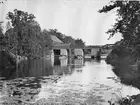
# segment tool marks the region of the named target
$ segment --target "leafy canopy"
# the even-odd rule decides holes
[[[70,36],[66,36],[66,35],[61,33],[60,31],[59,33],[57,29],[49,29],[48,33],[51,35],[54,35],[58,38],[64,43],[70,44],[68,43],[70,43],[72,47],[84,47],[85,45],[85,41],[84,43],[82,39],[74,39],[74,38]]]
[[[107,33],[109,33],[111,38],[113,36],[117,33],[121,33],[124,40],[125,44],[130,45],[136,45],[140,44],[140,24],[139,26],[140,22],[140,1],[136,1],[124,0],[120,1],[121,0],[117,1],[111,1],[110,4],[105,6],[101,9],[99,11],[101,14],[102,12],[106,13],[116,8],[117,15],[118,19],[117,17],[116,22],[111,30],[110,28]]]
[[[51,43],[47,43],[49,39],[50,38],[46,38],[46,35],[44,31],[42,33],[40,26],[36,20],[35,22],[35,16],[32,14],[28,14],[30,13],[19,10],[16,9],[12,12],[8,12],[7,17],[7,18],[12,24],[12,28],[6,31],[5,35],[7,39],[8,44],[7,49],[14,53],[22,56],[33,57],[43,56],[44,52],[48,45],[49,45],[50,47]]]

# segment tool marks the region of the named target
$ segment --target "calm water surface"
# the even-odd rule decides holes
[[[62,59],[56,58],[53,60],[46,60],[48,59],[40,60],[30,60],[22,62],[18,65],[18,70],[13,69],[9,69],[1,70],[0,73],[0,103],[15,103],[18,105],[27,103],[25,104],[44,103],[54,103],[57,105],[109,105],[107,101],[113,99],[117,99],[123,97],[127,95],[134,95],[140,93],[140,91],[136,88],[129,85],[129,84],[125,85],[127,82],[128,84],[127,80],[131,80],[135,78],[130,78],[132,74],[131,72],[121,76],[118,74],[125,74],[120,72],[124,71],[122,70],[115,72],[112,66],[107,64],[106,64],[104,60],[96,61],[98,60],[68,59]],[[123,76],[123,80],[122,82],[122,78]]]

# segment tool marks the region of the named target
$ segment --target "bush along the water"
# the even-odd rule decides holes
[[[108,101],[109,105],[140,105],[140,94],[129,96],[128,94],[126,97],[122,97],[122,96],[121,92],[120,94],[114,93],[112,94],[116,97],[115,98],[114,100],[113,97],[109,100]]]
[[[121,41],[120,41],[118,45],[118,42],[117,42],[109,55],[107,56],[106,61],[107,63],[113,65],[113,66],[121,64],[127,64],[129,65],[138,64],[140,56],[140,50],[139,52],[140,47],[138,46],[128,46],[126,47],[125,43]]]

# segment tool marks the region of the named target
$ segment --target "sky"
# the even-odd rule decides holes
[[[108,39],[109,35],[105,33],[108,29],[110,29],[115,22],[116,17],[115,15],[116,11],[112,11],[108,13],[98,13],[98,10],[102,8],[104,5],[109,4],[109,0],[7,0],[7,1],[0,5],[0,14],[4,14],[0,16],[0,21],[4,21],[5,24],[6,22],[6,18],[5,20],[6,14],[10,11],[14,11],[12,10],[17,9],[31,13],[35,15],[36,19],[40,25],[42,29],[56,29],[60,32],[68,36],[72,36],[74,38],[81,38],[86,44],[87,45],[97,45],[112,44],[121,39],[121,35],[118,34],[109,40]]]

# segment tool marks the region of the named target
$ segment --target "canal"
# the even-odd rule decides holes
[[[116,100],[122,97],[129,95],[134,95],[140,93],[139,89],[139,85],[136,83],[140,74],[135,71],[124,68],[122,69],[115,68],[110,65],[106,64],[105,60],[95,60],[73,59],[64,59],[56,58],[52,60],[45,59],[41,60],[29,60],[21,62],[18,66],[18,69],[12,68],[11,69],[7,68],[0,70],[0,104],[7,104],[11,103],[15,105],[30,104],[38,103],[40,105],[41,103],[49,105],[49,104],[54,105],[109,105],[108,100]],[[134,84],[132,80],[136,80]]]

